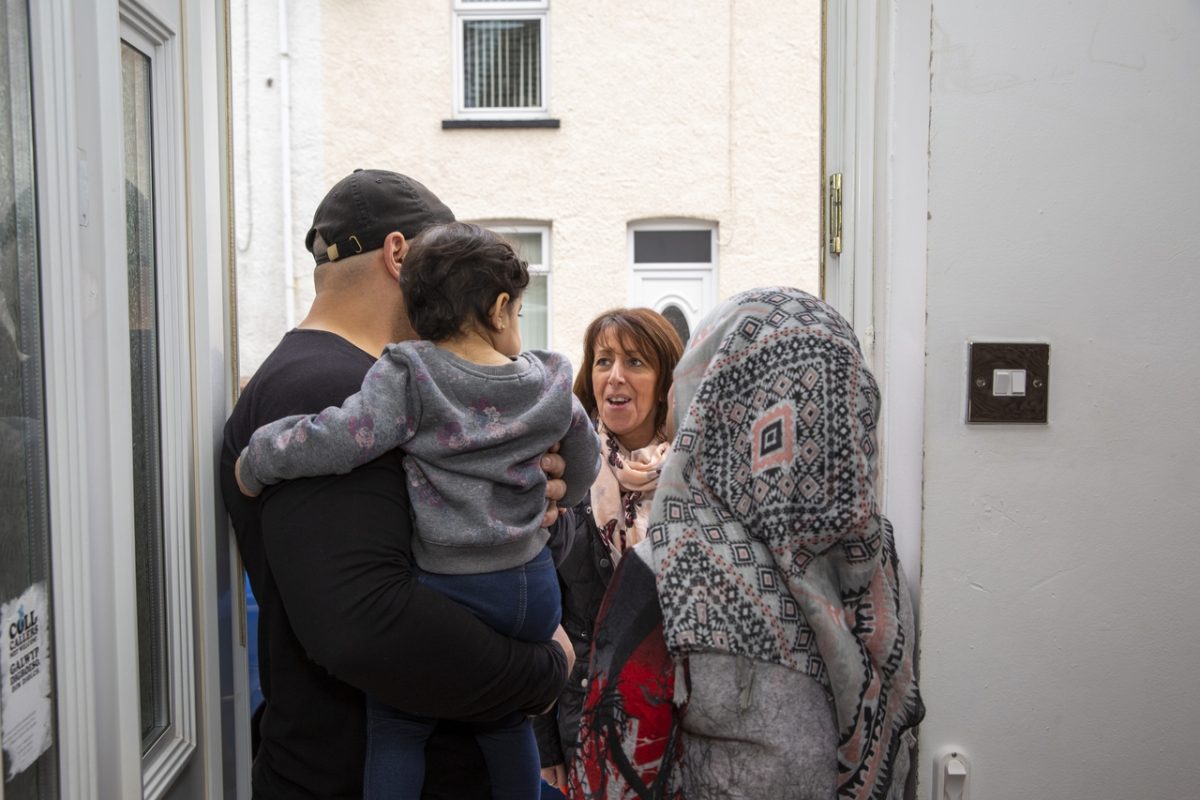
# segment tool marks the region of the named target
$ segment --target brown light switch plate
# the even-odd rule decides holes
[[[1049,343],[992,343],[970,342],[967,423],[1047,423],[1049,371]]]

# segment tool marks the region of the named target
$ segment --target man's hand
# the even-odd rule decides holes
[[[569,676],[573,669],[576,659],[573,645],[568,635],[560,624],[556,629],[552,638],[552,641],[558,644],[565,654],[566,664],[566,675]],[[539,713],[545,714],[553,710],[557,702],[557,699]]]
[[[548,767],[541,769],[541,776],[546,782],[557,789],[564,794],[566,793],[566,780],[565,765],[561,763]]]
[[[561,646],[566,656],[568,676],[572,672],[576,659],[574,647],[568,635],[560,624],[554,633],[553,640]]]
[[[565,460],[557,454],[560,445],[556,442],[541,459],[540,465],[547,476],[546,496],[547,500],[546,509],[542,522],[542,527],[550,527],[558,518],[562,510],[557,504],[566,494],[566,483],[561,479],[565,471]]]

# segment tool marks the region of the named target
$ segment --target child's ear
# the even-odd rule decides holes
[[[489,320],[494,330],[498,331],[502,331],[506,328],[508,320],[508,311],[511,298],[507,292],[502,292],[496,298],[489,312]]]

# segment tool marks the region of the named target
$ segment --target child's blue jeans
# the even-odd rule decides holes
[[[420,572],[417,579],[474,611],[484,621],[504,635],[526,641],[546,641],[552,638],[561,618],[561,598],[556,570],[548,547],[528,563],[508,570],[472,575],[448,575]],[[424,776],[424,746],[436,723],[435,719],[410,715],[368,698],[367,705],[368,737],[363,800],[419,800]],[[540,791],[540,760],[531,725],[524,715],[517,713],[494,723],[478,724],[473,729],[487,765],[494,800],[536,800]]]

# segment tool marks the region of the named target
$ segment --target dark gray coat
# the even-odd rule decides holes
[[[569,543],[567,552],[557,561],[563,603],[562,624],[574,645],[576,661],[566,686],[555,708],[534,720],[542,766],[568,764],[578,744],[579,719],[586,688],[584,684],[588,671],[595,623],[604,594],[615,570],[608,549],[602,540],[593,517],[590,496],[562,516],[551,530],[552,540],[561,537]]]

